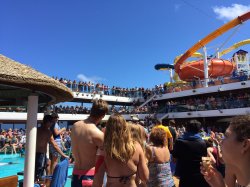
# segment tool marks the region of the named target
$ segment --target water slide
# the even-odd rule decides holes
[[[220,52],[219,51],[219,55],[220,57],[232,51],[233,50],[234,50],[244,45],[250,44],[250,39],[246,39],[246,40],[241,41],[237,43],[236,43],[230,47]]]
[[[228,48],[223,50],[224,51],[219,52],[219,56],[221,57],[226,54],[232,51],[233,50],[237,49],[242,46],[245,45],[250,44],[250,39],[245,39],[247,40],[243,40],[234,44]],[[197,58],[203,58],[203,54],[198,52],[193,53],[190,57]],[[176,64],[176,63],[180,58],[183,54],[178,56],[177,56],[174,61],[174,64]]]
[[[204,55],[198,52],[194,52],[191,56],[190,54],[190,57],[195,58],[202,58],[203,56]],[[178,63],[177,62],[183,54],[182,54],[178,56],[177,56],[174,61],[174,64]]]
[[[182,71],[180,71],[178,75],[181,80],[190,81],[197,78],[202,79],[204,79],[204,62],[202,58],[201,60],[195,61],[190,63],[190,62],[182,64]],[[208,73],[209,77],[214,78],[221,76],[230,76],[235,68],[235,64],[230,61],[221,59],[214,58],[216,59],[213,59],[209,60],[209,62],[208,69],[209,67]]]
[[[203,63],[201,62],[204,60],[196,61],[195,67],[190,67],[190,62],[184,63],[187,58],[191,57],[195,57],[195,52],[197,53],[196,55],[199,55],[196,51],[205,46],[205,45],[219,36],[223,34],[234,27],[250,19],[250,12],[248,12],[244,14],[227,23],[210,34],[201,40],[189,49],[181,56],[176,58],[175,65],[174,64],[175,71],[179,76],[182,80],[190,80],[190,76],[186,74],[187,68],[192,71],[197,70],[194,72],[189,72],[189,74],[193,74],[192,76],[196,75],[196,72],[202,72],[203,74],[204,67],[201,67]],[[213,59],[211,64],[216,64],[211,66],[216,68],[213,68],[215,72],[210,72],[210,76],[215,76],[216,73],[219,74],[216,76],[220,76],[220,72],[222,72],[221,68],[221,64],[224,64],[225,71],[224,74],[226,74],[230,71],[231,71],[234,65],[229,61],[219,61],[222,59]],[[231,49],[227,49],[223,51],[222,50],[221,55],[223,55],[230,51]],[[248,41],[244,41],[238,45],[244,44],[250,42]],[[237,45],[233,45],[232,48],[236,47]],[[201,75],[201,78],[205,76]],[[230,62],[231,64],[228,63]]]
[[[182,71],[178,73],[180,74],[178,75],[176,72],[174,75],[174,80],[179,80],[179,75],[180,75],[181,79],[184,80],[189,80],[195,77],[202,79],[204,78],[204,69],[203,58],[202,60],[192,61],[186,62],[181,65]],[[209,76],[213,78],[215,78],[219,76],[231,75],[231,74],[235,67],[235,65],[229,61],[220,59],[211,59],[209,62]],[[241,41],[234,44],[228,48],[220,52],[219,53],[219,57],[220,57],[244,45],[250,44],[250,39],[246,39]],[[190,57],[202,58],[202,54],[197,52],[196,52]],[[180,55],[175,58],[175,62],[182,56]]]

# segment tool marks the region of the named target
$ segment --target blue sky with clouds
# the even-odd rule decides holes
[[[152,87],[156,84],[163,83],[169,80],[169,73],[165,71],[155,71],[154,66],[160,63],[173,63],[174,58],[183,53],[198,41],[228,21],[245,12],[250,10],[250,2],[245,0],[224,0],[220,1],[214,0],[203,1],[197,0],[160,0],[156,1],[144,0],[81,0],[71,1],[61,0],[25,1],[3,0],[1,4],[0,19],[0,53],[15,60],[28,65],[50,76],[64,77],[73,80],[90,80],[103,83],[112,86],[132,87],[137,86]],[[250,38],[250,19],[236,31],[232,30],[208,44],[208,54],[214,54],[217,47],[228,40],[223,49],[237,42]],[[249,45],[241,48],[250,51]],[[232,53],[224,57],[229,59]],[[228,38],[234,32],[233,36]]]

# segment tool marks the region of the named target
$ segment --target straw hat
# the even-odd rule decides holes
[[[14,61],[0,54],[0,95],[1,101],[0,99],[0,104],[14,104],[18,103],[22,106],[24,99],[25,101],[30,94],[35,93],[39,95],[39,104],[42,105],[53,104],[55,103],[69,101],[73,99],[73,95],[71,91],[65,86],[59,82],[27,66],[20,63]]]

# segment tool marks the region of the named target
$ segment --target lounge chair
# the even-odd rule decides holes
[[[3,177],[5,178],[0,178],[0,186],[3,187],[17,187],[18,183],[18,176],[16,175],[12,175],[14,176]]]

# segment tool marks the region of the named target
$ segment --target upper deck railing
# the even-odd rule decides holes
[[[69,81],[57,80],[59,81],[63,84],[69,88],[74,92],[80,93],[93,94],[93,95],[97,94],[102,95],[122,97],[135,98],[144,98],[145,101],[151,96],[155,94],[158,95],[166,94],[170,93],[177,92],[199,88],[203,88],[204,86],[204,80],[194,79],[193,81],[180,84],[178,83],[174,83],[170,84],[170,86],[167,84],[161,85],[163,84],[157,85],[152,89],[146,88],[146,89],[141,87],[127,88],[115,87],[114,85],[112,88],[108,86],[102,84],[84,83],[80,81],[78,83],[75,81]],[[233,75],[230,77],[221,77],[210,79],[209,83],[208,81],[208,86],[222,85],[225,84],[249,80],[249,78],[247,74],[243,72],[243,73]]]

